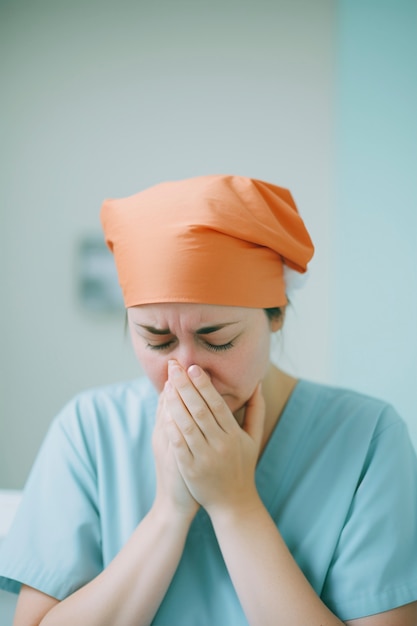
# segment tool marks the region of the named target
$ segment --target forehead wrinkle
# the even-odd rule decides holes
[[[232,325],[235,325],[239,322],[228,322],[200,328],[195,331],[195,334],[208,335],[219,331],[223,329]],[[168,335],[173,334],[170,328],[157,328],[149,325],[134,323],[138,326],[142,328],[152,334],[159,335]]]
[[[136,325],[150,332],[157,331],[153,334],[167,335],[171,334],[175,335],[182,334],[208,334],[219,331],[223,328],[241,323],[245,317],[240,309],[234,310],[235,315],[231,316],[231,307],[224,307],[220,306],[174,303],[168,305],[158,304],[142,305],[131,309],[131,321]]]

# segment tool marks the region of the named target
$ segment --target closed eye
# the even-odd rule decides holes
[[[218,344],[213,344],[206,342],[204,342],[205,347],[212,351],[217,352],[228,350],[234,346],[234,343],[231,341],[224,344],[216,345]],[[152,344],[148,343],[147,348],[158,351],[162,351],[170,349],[175,342],[175,340],[173,339],[169,341],[162,344]]]
[[[216,352],[221,351],[227,350],[233,347],[234,346],[233,342],[229,342],[221,345],[211,344],[206,342],[206,346],[211,350]]]
[[[175,343],[174,340],[171,340],[163,344],[152,344],[148,343],[146,347],[152,350],[165,350],[169,348]]]

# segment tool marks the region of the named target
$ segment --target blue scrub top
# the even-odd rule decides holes
[[[404,423],[388,404],[353,392],[300,381],[294,390],[258,464],[255,476],[259,493],[292,554],[317,594],[342,621],[382,612],[417,599],[417,460]],[[11,530],[0,551],[0,587],[17,593],[22,582],[61,600],[99,574],[116,555],[153,504],[156,483],[151,441],[157,402],[156,393],[147,378],[84,392],[67,405],[53,422],[28,479],[21,505]],[[243,626],[248,624],[230,580],[210,520],[204,510],[200,510],[193,522],[177,572],[152,623],[156,626]]]

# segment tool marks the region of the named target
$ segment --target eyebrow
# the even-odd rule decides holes
[[[209,334],[214,333],[221,329],[231,325],[237,324],[239,322],[227,322],[229,323],[224,323],[211,326],[204,327],[197,330],[195,334],[200,334],[205,335]],[[134,324],[153,334],[158,335],[168,335],[172,334],[169,328],[165,329],[160,329],[150,326],[136,323]]]

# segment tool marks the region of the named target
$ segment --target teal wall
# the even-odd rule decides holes
[[[333,281],[335,291],[332,366],[334,381],[385,398],[393,403],[407,420],[413,439],[417,441],[417,2],[413,0],[340,0],[338,4],[336,134],[336,227],[335,231]]]

